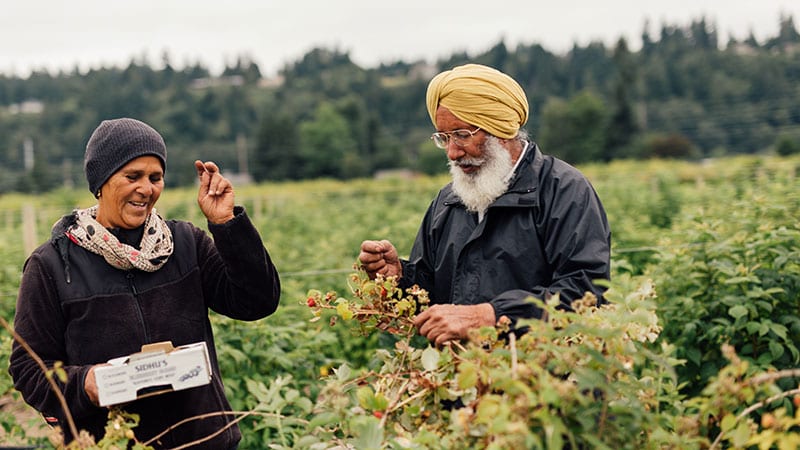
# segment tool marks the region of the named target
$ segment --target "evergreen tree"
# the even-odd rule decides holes
[[[545,106],[542,112],[542,130],[540,134],[539,142],[546,153],[553,154],[570,163],[576,164],[599,160],[603,157],[608,118],[608,114],[602,99],[591,91],[583,91],[569,100],[551,99]]]
[[[302,162],[298,148],[298,132],[294,119],[288,115],[270,110],[264,116],[259,127],[251,171],[255,181],[274,180],[299,179],[302,175]]]
[[[633,91],[636,80],[635,64],[624,39],[620,39],[615,47],[613,59],[617,72],[612,92],[611,102],[613,110],[611,114],[604,150],[601,156],[601,160],[610,160],[618,155],[626,153],[626,148],[631,142],[638,129],[633,104]]]

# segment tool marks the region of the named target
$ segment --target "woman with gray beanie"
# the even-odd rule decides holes
[[[100,406],[94,369],[110,360],[138,352],[145,345],[169,340],[175,347],[205,341],[212,371],[210,384],[147,397],[121,405],[122,410],[140,415],[140,423],[134,430],[137,441],[159,448],[176,448],[194,442],[193,449],[235,449],[242,436],[231,415],[213,414],[201,420],[191,420],[160,436],[163,431],[187,418],[230,410],[221,381],[208,309],[238,320],[257,320],[274,313],[279,303],[280,279],[260,236],[241,206],[234,206],[234,189],[214,162],[194,161],[199,179],[198,205],[207,219],[210,235],[188,222],[162,219],[154,207],[163,189],[167,158],[165,142],[155,129],[136,119],[123,118],[103,121],[92,134],[86,147],[84,168],[90,191],[97,199],[97,205],[73,211],[54,226],[51,239],[34,251],[25,262],[14,321],[16,332],[49,367],[60,361],[68,377],[58,385],[78,430],[87,430],[99,442],[108,418],[108,409]],[[66,444],[74,439],[66,421],[67,415],[35,360],[15,341],[8,369],[25,400],[63,431]]]

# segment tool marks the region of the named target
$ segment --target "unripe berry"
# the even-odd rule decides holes
[[[761,424],[763,428],[771,428],[775,423],[775,417],[771,414],[767,413],[762,416],[761,420]]]

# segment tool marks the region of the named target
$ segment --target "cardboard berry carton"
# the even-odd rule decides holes
[[[206,342],[201,342],[175,347],[167,341],[142,346],[141,352],[108,361],[108,365],[96,367],[95,374],[100,406],[107,406],[123,403],[149,396],[205,385],[211,382],[211,367]]]

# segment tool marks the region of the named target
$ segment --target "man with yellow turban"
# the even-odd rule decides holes
[[[398,276],[402,288],[416,284],[430,292],[431,306],[414,318],[420,334],[437,344],[466,338],[470,329],[485,326],[494,326],[501,317],[508,317],[514,328],[520,318],[540,318],[543,312],[529,298],[547,299],[557,293],[564,309],[589,292],[600,300],[605,290],[594,281],[610,278],[610,229],[601,201],[585,176],[572,166],[552,156],[544,155],[522,127],[528,119],[529,105],[523,89],[513,78],[493,68],[476,64],[466,64],[438,74],[429,83],[426,98],[428,112],[437,131],[431,137],[435,144],[446,151],[453,181],[441,189],[426,213],[408,259],[400,259],[396,248],[387,240],[367,240],[362,243],[359,256],[360,263],[370,276]]]

